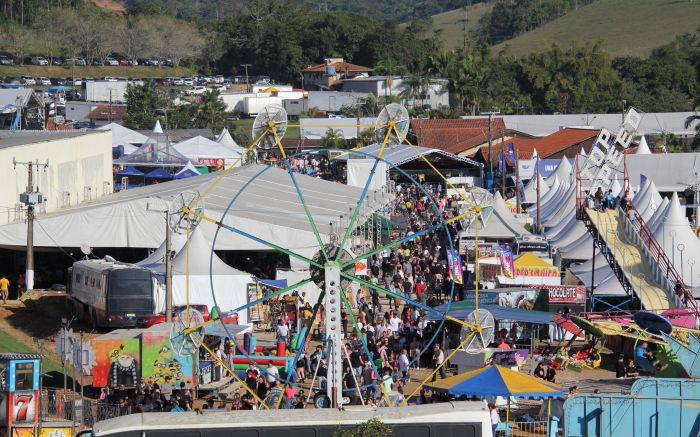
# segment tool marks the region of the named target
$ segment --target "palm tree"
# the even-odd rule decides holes
[[[688,129],[694,122],[698,122],[695,127],[696,134],[692,143],[691,146],[694,150],[700,148],[700,104],[694,110],[694,114],[687,117],[685,121],[685,128]]]
[[[209,128],[214,132],[220,130],[224,123],[227,105],[221,100],[219,92],[216,89],[205,93],[197,107],[196,116],[199,124]]]

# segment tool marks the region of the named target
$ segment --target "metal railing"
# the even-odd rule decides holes
[[[131,414],[133,409],[129,406],[121,405],[83,399],[63,399],[55,393],[50,392],[42,397],[41,415],[42,419],[55,422],[60,421],[69,422],[77,426],[91,427],[95,422]]]

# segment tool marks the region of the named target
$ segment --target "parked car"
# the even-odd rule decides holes
[[[20,77],[20,83],[27,85],[36,85],[36,83],[35,79],[31,76],[24,75]]]
[[[173,67],[174,65],[173,61],[169,58],[161,58],[159,64],[163,66]]]
[[[91,65],[94,66],[102,66],[103,64],[103,63],[102,59],[98,58],[93,58],[91,62]]]
[[[66,85],[67,81],[66,79],[58,78],[52,77],[54,78],[50,78],[51,85],[60,86]]]
[[[51,61],[51,65],[58,66],[62,66],[66,63],[65,62],[64,58],[58,57],[54,57]]]
[[[225,79],[223,75],[217,75],[215,76],[214,77],[214,82],[219,84],[224,83]]]
[[[21,82],[20,78],[12,76],[6,76],[3,83],[10,84],[20,84]]]
[[[193,86],[194,84],[194,82],[192,78],[183,78],[183,81],[184,85],[189,86]]]
[[[166,314],[152,314],[154,315],[143,316],[137,320],[137,326],[147,328],[157,324],[164,323],[166,322]],[[210,321],[211,315],[207,305],[201,304],[190,304],[189,308],[197,311],[202,314],[204,321]],[[183,305],[173,306],[172,315],[173,313],[173,320],[177,320],[177,316],[182,312],[186,310],[187,307]]]
[[[130,65],[129,62],[129,60],[125,58],[122,58],[118,60],[118,64],[121,66],[126,66]]]
[[[30,63],[33,65],[48,66],[49,64],[48,60],[46,58],[39,56],[33,56],[31,57],[30,58]]]
[[[174,78],[172,82],[172,84],[177,86],[181,86],[185,85],[184,80],[183,78]]]
[[[119,65],[119,61],[117,59],[110,57],[108,57],[104,59],[103,65],[113,66],[117,66]]]
[[[10,56],[4,55],[0,55],[0,65],[11,65],[14,63],[14,59]]]
[[[205,86],[193,86],[193,87],[185,91],[186,96],[187,95],[201,95],[205,94],[208,90]]]
[[[51,86],[51,81],[46,77],[37,77],[35,81],[37,85]]]
[[[106,76],[101,79],[104,81],[113,82],[117,82],[118,80],[117,78],[113,77]]]
[[[80,57],[77,57],[73,59],[74,65],[79,66],[84,66],[86,65],[86,61],[84,58]]]

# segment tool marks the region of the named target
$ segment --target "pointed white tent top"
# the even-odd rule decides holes
[[[159,120],[156,120],[155,127],[154,125],[153,133],[162,134],[164,133],[160,123]]]
[[[636,151],[635,154],[651,154],[651,151],[644,136],[642,136]]]
[[[116,123],[111,123],[96,129],[98,130],[112,130],[112,146],[123,145],[133,147],[135,148],[134,144],[143,144],[148,138],[147,136]],[[127,148],[125,146],[125,153]]]
[[[499,192],[496,193],[493,198],[493,210],[491,215],[483,223],[481,215],[477,216],[477,220],[473,221],[466,231],[468,235],[475,235],[475,223],[479,228],[479,237],[497,239],[509,239],[530,234],[515,218],[510,212]]]
[[[670,204],[670,201],[668,197],[664,197],[661,204],[654,213],[647,223],[648,228],[650,229],[652,233],[656,231],[663,221],[668,211],[668,208]]]
[[[566,157],[562,157],[560,162],[555,171],[547,178],[547,182],[551,185],[554,181],[554,176],[558,176],[560,181],[570,181],[573,169],[572,165]]]
[[[196,175],[200,175],[201,174],[191,161],[187,161],[189,162],[178,172],[175,175],[176,179],[180,174],[187,172],[188,170]]]
[[[614,196],[621,196],[622,194],[623,188],[622,186],[616,178],[611,185],[610,188],[611,189]]]
[[[584,156],[588,156],[587,155],[583,147],[582,146],[580,153],[580,155],[586,157]]]
[[[221,132],[217,137],[215,141],[220,144],[227,146],[234,149],[239,149],[242,147],[237,144],[230,134],[227,128],[223,128]]]
[[[225,160],[224,164],[227,165],[238,159],[241,155],[239,151],[201,136],[197,136],[178,143],[173,146],[177,151],[192,161],[200,161],[200,159],[215,159],[219,158]]]
[[[641,190],[639,195],[634,197],[633,203],[638,212],[641,214],[645,222],[649,220],[654,213],[661,204],[663,200],[658,191],[654,182],[651,181],[646,184],[646,189]]]
[[[166,251],[165,247],[166,243],[164,242],[145,259],[136,263],[136,265],[146,268],[153,269],[157,269],[160,265],[164,265],[165,261],[165,253]],[[186,235],[174,232],[171,235],[171,250],[177,253],[182,249],[186,241]]]
[[[539,158],[538,157],[538,153],[534,147],[533,149],[533,153],[532,151],[531,159]]]
[[[700,269],[692,270],[696,277],[691,277],[691,270],[688,265],[681,266],[681,262],[687,263],[689,259],[694,258],[696,262],[700,255],[700,239],[694,234],[686,217],[683,209],[680,204],[677,193],[674,193],[670,200],[664,219],[654,233],[656,240],[662,247],[668,258],[674,265],[676,271],[683,276],[683,281],[688,285],[694,286],[700,284],[700,278],[698,274]]]
[[[550,202],[552,198],[556,196],[561,184],[559,179],[555,174],[554,182],[547,192],[542,197],[540,200],[540,208],[542,209],[546,203]],[[527,209],[527,212],[533,215],[536,214],[536,204]]]
[[[537,179],[539,176],[540,184],[540,199],[549,191],[550,187],[546,184],[545,180],[540,174],[530,180],[524,188],[524,199],[522,199],[522,203],[528,204],[537,202]]]
[[[246,273],[229,266],[225,263],[214,253],[212,255],[212,243],[208,240],[198,226],[190,234],[189,241],[186,241],[179,252],[174,256],[172,261],[173,275],[185,275],[188,269],[187,252],[189,249],[189,276],[209,276],[210,274],[217,275],[240,275],[251,276]],[[211,262],[211,271],[210,268],[210,260]]]

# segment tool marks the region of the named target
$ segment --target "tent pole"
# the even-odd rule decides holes
[[[549,431],[550,426],[551,410],[551,398],[548,399],[547,418],[547,436],[551,435],[550,434],[550,429]]]
[[[507,403],[506,422],[506,435],[509,436],[510,434],[509,412],[510,408],[510,394],[508,394],[507,397]]]

